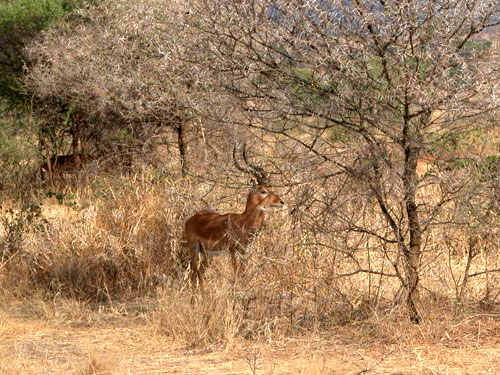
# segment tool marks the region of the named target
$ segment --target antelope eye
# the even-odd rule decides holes
[[[266,190],[262,189],[260,189],[259,192],[260,194],[267,195],[268,193]]]

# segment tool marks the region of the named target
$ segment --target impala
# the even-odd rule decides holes
[[[89,160],[89,156],[79,153],[63,155],[57,155],[50,157],[47,161],[42,164],[40,168],[41,176],[42,180],[46,179],[45,178],[45,174],[48,173],[53,177],[57,178],[62,179],[64,174],[75,174],[80,171],[83,167]]]
[[[247,166],[243,167],[237,162],[235,154],[236,146],[233,150],[233,157],[236,167],[240,170],[253,176],[252,185],[248,194],[245,209],[242,213],[230,213],[222,215],[210,210],[199,212],[189,218],[185,224],[185,239],[190,258],[191,286],[198,284],[202,288],[204,272],[207,266],[209,257],[227,251],[230,255],[233,268],[236,274],[244,269],[244,262],[247,249],[261,228],[265,220],[267,210],[275,208],[284,208],[284,203],[281,199],[269,186],[269,181],[265,172],[261,167],[249,164],[246,159],[245,146],[243,146],[243,158]],[[241,260],[237,261],[238,256]]]
[[[437,160],[437,158],[431,154],[425,154],[417,160],[416,171],[417,177],[420,179],[424,178],[427,174],[429,174],[434,171],[434,164]]]

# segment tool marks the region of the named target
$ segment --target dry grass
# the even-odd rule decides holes
[[[500,324],[486,316],[474,316],[462,321],[441,323],[437,330],[435,322],[425,322],[420,328],[407,322],[381,319],[373,322],[373,326],[367,329],[368,323],[341,327],[328,333],[303,335],[299,337],[276,337],[268,342],[261,342],[238,340],[229,348],[186,348],[183,342],[155,331],[151,325],[132,323],[127,319],[113,317],[106,326],[74,327],[61,327],[58,322],[21,319],[11,312],[7,316],[2,309],[2,326],[0,330],[0,373],[5,374],[159,374],[163,373],[190,374],[196,373],[217,374],[381,374],[425,375],[430,374],[497,374],[500,369],[500,341],[497,334]],[[376,328],[391,336],[391,340],[371,337],[367,333]]]
[[[164,191],[159,191],[160,186],[141,183],[133,186],[121,180],[111,181],[103,179],[92,182],[96,185],[65,194],[68,206],[61,205],[51,199],[44,201],[34,214],[29,209],[15,210],[6,217],[10,241],[9,260],[5,265],[2,275],[6,282],[22,295],[41,288],[50,293],[87,300],[105,301],[120,297],[131,297],[147,294],[166,277],[171,278],[178,270],[178,236],[177,232],[181,225],[174,209],[180,208],[171,203],[179,197],[174,195],[164,198]],[[170,192],[178,193],[173,186]]]
[[[205,196],[206,185],[189,179],[156,181],[154,175],[143,174],[134,178],[108,178],[100,177],[65,192],[59,202],[52,197],[42,200],[39,206],[7,210],[5,205],[1,229],[3,256],[0,278],[8,297],[42,294],[95,303],[122,301],[142,297],[179,300],[180,307],[189,299],[185,284],[186,264],[182,241],[183,222],[189,215],[206,205],[195,197]],[[267,331],[276,329],[280,331],[320,329],[392,311],[394,297],[401,285],[397,279],[363,272],[347,277],[338,277],[359,268],[390,271],[398,251],[392,246],[381,247],[378,240],[361,235],[341,237],[337,234],[339,223],[326,221],[320,232],[312,232],[309,223],[296,219],[285,212],[272,213],[263,232],[252,247],[246,274],[235,286],[232,282],[233,276],[225,257],[214,260],[208,274],[214,292],[211,296],[218,307],[222,300],[232,299],[231,303],[245,315],[245,336],[265,336]],[[466,269],[468,232],[437,226],[427,232],[422,263],[422,302],[442,300],[450,306],[463,284],[463,276]],[[479,301],[488,293],[497,293],[497,273],[490,273],[469,280],[462,294],[466,301]],[[499,246],[497,237],[482,237],[477,247],[480,254],[474,260],[468,272],[479,272],[486,268],[495,269],[500,260],[491,249]],[[227,197],[216,206],[223,212],[242,210],[245,190],[234,196],[234,190],[220,187],[211,191],[212,197]],[[351,208],[359,225],[376,227],[384,219],[368,204],[363,209]],[[421,202],[439,199],[439,189],[433,184],[421,190]],[[316,186],[317,195],[321,195],[321,187]],[[284,200],[292,199],[293,191]],[[443,220],[448,213],[445,205]]]
[[[398,301],[399,280],[368,273],[357,273],[348,277],[337,276],[353,270],[352,256],[356,257],[360,266],[388,270],[387,249],[383,251],[377,243],[352,236],[346,240],[327,233],[311,233],[305,222],[296,219],[284,212],[273,213],[262,233],[253,245],[246,273],[235,280],[227,257],[214,258],[208,270],[206,292],[192,292],[186,282],[186,267],[182,246],[182,224],[189,215],[205,206],[197,197],[204,196],[208,187],[189,178],[171,181],[144,172],[132,177],[97,177],[77,187],[65,186],[62,204],[52,197],[41,200],[40,208],[23,209],[14,203],[2,205],[1,244],[4,256],[0,272],[0,321],[0,374],[68,373],[73,374],[211,373],[244,374],[478,374],[499,373],[497,351],[500,347],[500,322],[495,294],[499,291],[497,273],[482,275],[469,280],[459,301],[457,292],[462,288],[466,262],[467,233],[433,228],[427,235],[421,277],[422,289],[419,304],[425,322],[417,327],[408,322],[405,309]],[[494,248],[498,248],[498,238],[484,238],[479,243],[479,255],[474,259],[470,272],[496,267],[499,260]],[[245,192],[217,186],[211,193],[214,199],[222,197],[216,207],[224,212],[242,210]],[[378,222],[379,218],[366,203],[359,220]],[[440,193],[431,189],[422,193],[429,199]],[[345,247],[353,251],[346,257]],[[293,199],[292,191],[284,199]]]

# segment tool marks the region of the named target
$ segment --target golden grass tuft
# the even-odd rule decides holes
[[[106,358],[102,358],[102,355],[95,353],[90,353],[87,359],[83,365],[81,369],[75,371],[73,375],[112,375],[117,373],[117,365]]]
[[[158,309],[153,316],[155,323],[159,328],[159,332],[170,337],[177,342],[183,342],[187,348],[195,349],[206,348],[229,348],[237,344],[243,322],[243,313],[235,295],[227,287],[206,289],[202,294],[196,293],[192,295],[184,290],[165,290],[160,297]]]

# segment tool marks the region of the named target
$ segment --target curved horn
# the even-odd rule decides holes
[[[265,185],[269,184],[269,179],[265,171],[261,166],[250,164],[247,159],[246,152],[246,143],[244,143],[242,151],[243,160],[247,166],[246,168],[241,166],[238,162],[236,158],[236,143],[233,149],[233,159],[235,163],[236,168],[241,171],[247,173],[251,174],[258,184]]]
[[[233,148],[233,160],[237,169],[245,173],[251,173],[248,167],[246,168],[242,167],[239,163],[236,157],[236,143]]]

